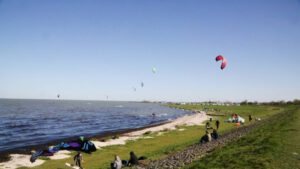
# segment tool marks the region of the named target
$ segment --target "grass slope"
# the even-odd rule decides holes
[[[197,169],[204,169],[208,168],[213,169],[222,168],[257,168],[264,169],[262,168],[295,169],[300,169],[300,108],[295,109],[290,110],[283,115],[274,117],[270,122],[266,123],[261,127],[253,131],[241,139],[221,149],[214,151],[211,155],[207,156],[200,160],[184,168]]]

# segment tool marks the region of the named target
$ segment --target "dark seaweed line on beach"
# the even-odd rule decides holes
[[[186,165],[191,163],[196,160],[198,160],[205,156],[214,150],[218,148],[221,148],[227,145],[232,142],[236,141],[250,132],[254,129],[267,123],[286,112],[283,112],[258,122],[253,123],[247,126],[245,126],[235,129],[225,133],[217,140],[204,144],[200,144],[198,143],[188,147],[184,150],[179,152],[174,153],[163,159],[162,159],[151,161],[146,165],[142,165],[137,167],[137,168],[142,169],[173,169],[180,168]]]

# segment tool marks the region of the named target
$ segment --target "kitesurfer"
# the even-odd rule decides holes
[[[154,113],[152,113],[152,117],[155,117],[157,115]]]

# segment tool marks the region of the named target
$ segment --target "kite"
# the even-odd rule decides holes
[[[227,61],[226,58],[221,55],[218,55],[215,59],[218,63],[218,61],[222,61],[221,67],[222,71],[227,65]]]
[[[154,75],[157,71],[156,67],[153,67],[152,69],[152,73],[154,73]]]
[[[31,155],[30,162],[34,163],[36,160],[38,158],[42,156],[53,156],[54,154],[55,153],[61,150],[68,150],[81,151],[86,153],[90,153],[96,151],[96,148],[94,144],[90,141],[81,136],[78,140],[67,142],[68,143],[63,142],[53,147],[49,147],[48,149],[44,150],[37,151]]]

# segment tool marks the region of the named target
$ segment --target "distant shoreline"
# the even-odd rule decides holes
[[[32,100],[49,101],[85,101],[98,102],[96,101],[105,102],[121,102],[138,103],[146,103],[161,104],[161,102],[167,102],[165,101],[149,101],[147,100],[137,101],[131,100],[133,101],[123,100],[107,100],[105,99],[101,100],[85,99],[87,100],[81,99],[68,99],[58,98],[60,99],[54,98],[50,99],[49,97],[49,99],[45,98],[39,98],[41,99],[35,98],[0,98],[0,100]]]

